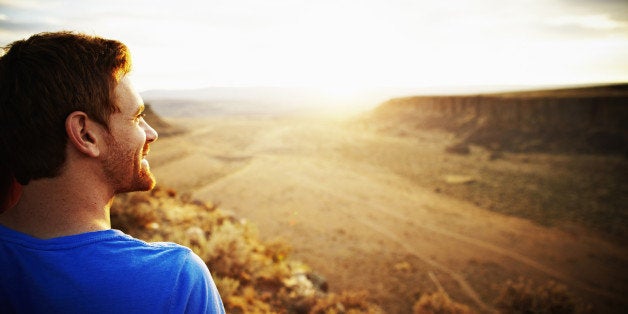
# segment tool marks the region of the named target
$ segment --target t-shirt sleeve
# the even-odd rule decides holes
[[[199,256],[189,250],[184,262],[174,288],[171,306],[172,313],[199,313],[224,314],[225,310],[221,299],[215,284],[207,267]]]

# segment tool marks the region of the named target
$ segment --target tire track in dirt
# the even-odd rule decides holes
[[[570,286],[618,301],[624,303],[625,299],[622,297],[604,290],[598,289],[590,286],[574,278],[564,274],[554,269],[536,261],[514,251],[503,248],[490,243],[440,228],[436,227],[433,225],[426,224],[420,226],[434,233],[435,233],[472,245],[479,247],[510,258],[536,270],[570,285]]]
[[[483,301],[479,295],[462,275],[442,264],[416,253],[414,248],[409,245],[403,240],[390,231],[371,221],[358,216],[359,217],[353,217],[355,221],[373,230],[392,241],[401,247],[409,254],[417,258],[423,262],[445,273],[455,280],[459,285],[464,293],[469,297],[483,310],[489,312],[495,312],[495,309],[489,306]],[[350,214],[340,208],[340,211],[349,216]]]
[[[482,309],[487,312],[495,312],[495,310],[484,302],[479,295],[471,286],[462,275],[442,264],[416,253],[416,250],[392,232],[365,218],[365,216],[353,215],[341,207],[335,208],[347,216],[352,218],[352,220],[361,224],[387,238],[404,249],[406,253],[415,257],[427,264],[445,273],[455,280],[459,285],[464,293],[470,298]],[[308,184],[310,189],[316,189],[333,196],[353,202],[357,201],[366,207],[373,207],[373,205],[362,201],[353,199],[334,190],[325,187],[313,181],[305,176],[298,177],[294,174],[289,174],[294,178]],[[384,212],[379,209],[378,212]]]
[[[414,224],[414,226],[442,236],[504,256],[563,282],[573,287],[611,299],[625,304],[625,299],[621,296],[586,284],[577,279],[560,272],[515,251],[504,248],[482,240],[448,230],[430,223],[423,221],[419,224]],[[391,231],[386,229],[366,218],[369,215],[354,215],[340,207],[337,209],[361,224],[379,233],[405,249],[409,254],[446,273],[456,280],[466,294],[479,306],[485,310],[490,311],[493,309],[482,301],[478,294],[460,274],[435,261],[416,254],[414,249]],[[311,189],[320,191],[354,204],[360,204],[361,208],[376,212],[405,223],[409,220],[398,212],[389,210],[383,206],[364,201],[348,193],[343,193],[320,184],[311,179],[307,175],[298,176],[298,173],[290,173],[293,178],[307,185]]]
[[[583,290],[621,302],[625,302],[624,298],[618,295],[610,293],[610,292],[592,287],[574,278],[564,274],[515,251],[506,249],[491,243],[448,230],[428,223],[423,222],[416,226],[422,228],[434,233],[471,245],[505,256],[556,279],[560,280],[576,288]],[[381,213],[395,218],[402,221],[408,220],[396,212],[386,211],[379,207],[373,206],[369,207]],[[367,206],[367,202],[362,202],[362,206]]]

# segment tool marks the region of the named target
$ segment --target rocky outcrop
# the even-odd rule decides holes
[[[421,96],[393,99],[381,105],[373,111],[371,117],[383,125],[385,129],[407,134],[419,129],[436,128],[454,132],[464,142],[485,146],[494,149],[517,151],[555,151],[597,153],[628,153],[628,84],[589,88],[462,96]]]

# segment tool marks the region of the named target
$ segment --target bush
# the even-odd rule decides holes
[[[380,308],[371,303],[367,299],[369,295],[365,292],[344,292],[339,295],[332,293],[323,298],[319,299],[315,304],[310,311],[310,314],[333,314],[348,313],[346,314],[355,313],[384,313]]]
[[[499,310],[505,313],[553,313],[557,314],[568,313],[576,313],[576,303],[573,298],[568,292],[565,286],[555,283],[557,282],[550,281],[543,285],[535,286],[532,280],[526,280],[520,277],[516,282],[508,281],[497,300],[496,305]]]
[[[112,206],[110,211],[111,221],[112,225],[121,230],[127,232],[137,229],[149,228],[151,224],[159,220],[154,207],[149,196],[145,194],[135,194],[127,196],[122,202],[119,198]]]
[[[469,307],[451,300],[447,294],[441,291],[430,294],[423,294],[418,301],[413,305],[413,314],[462,314],[473,313]]]

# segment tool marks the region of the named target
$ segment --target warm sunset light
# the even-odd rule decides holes
[[[396,87],[574,84],[628,81],[628,23],[625,15],[627,4],[617,1],[579,1],[577,5],[566,1],[546,1],[506,2],[485,0],[448,2],[432,1],[150,1],[22,1],[1,0],[0,43],[5,44],[41,31],[74,30],[120,39],[130,46],[135,58],[135,79],[140,90],[194,88],[213,86],[309,86],[326,88],[341,94],[350,93],[358,88]],[[344,85],[350,90],[340,91]]]
[[[628,28],[628,0],[37,0],[0,0],[0,47],[30,37],[0,57],[0,263],[0,311],[19,312],[33,298],[48,311],[88,312],[91,299],[104,300],[102,308],[120,313],[151,310],[147,300],[166,300],[171,309],[224,305],[227,313],[628,313]],[[122,41],[132,53],[132,72],[110,90],[116,108],[103,128],[102,101],[87,101],[96,81],[81,76],[110,58],[98,43],[93,50],[80,45],[95,38],[57,33],[32,37],[39,32],[74,31]],[[172,242],[189,248],[195,256],[173,244],[150,244],[150,249],[121,246],[121,232],[146,242]],[[177,261],[136,258],[135,250],[177,257]],[[74,257],[90,257],[89,263],[63,263],[62,268],[47,267]],[[70,276],[66,289],[49,288],[48,281],[61,282]],[[126,254],[130,265],[109,261]],[[96,233],[110,227],[117,236]],[[144,259],[157,268],[138,267]],[[109,258],[107,246],[115,249],[116,258]],[[69,58],[59,58],[59,51],[68,52]]]
[[[342,96],[377,87],[399,87],[410,88],[511,85],[529,86],[600,83],[628,81],[628,4],[621,1],[581,1],[541,0],[510,2],[486,0],[462,1],[288,1],[148,1],[26,1],[0,0],[0,44],[5,44],[41,31],[74,30],[119,39],[128,44],[134,53],[136,86],[141,90],[198,88],[212,86],[293,86],[321,88]]]

